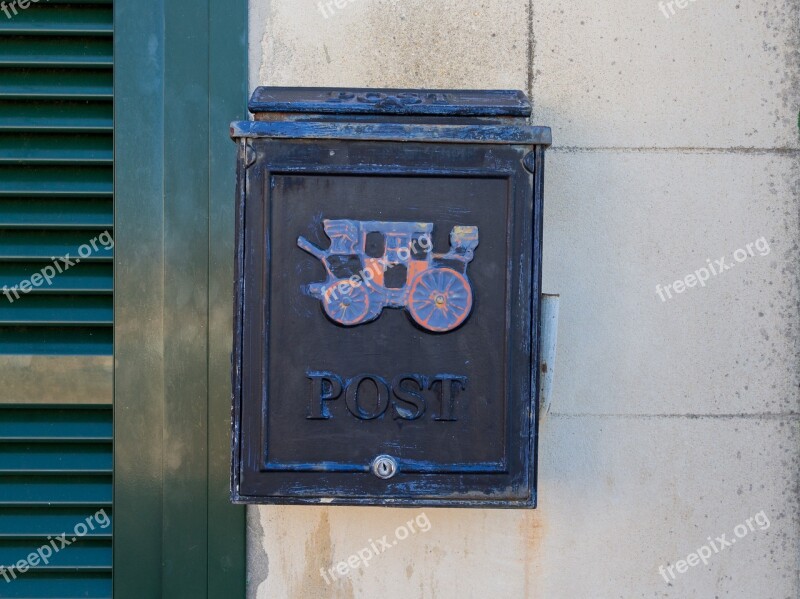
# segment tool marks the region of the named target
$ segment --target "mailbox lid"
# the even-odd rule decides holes
[[[265,87],[256,88],[249,103],[249,110],[256,115],[256,119],[265,117],[265,113],[292,113],[330,115],[395,115],[418,116],[486,117],[529,117],[531,113],[531,104],[523,92],[518,90],[430,90],[385,88],[379,89],[307,87]]]
[[[509,144],[548,147],[551,143],[551,128],[529,125],[531,106],[524,92],[515,90],[440,90],[332,88],[260,87],[254,91],[249,106],[255,120],[232,122],[230,132],[232,138],[307,139],[311,140],[334,139],[359,141],[412,142],[430,143]]]

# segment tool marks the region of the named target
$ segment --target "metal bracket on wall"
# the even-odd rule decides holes
[[[540,401],[540,416],[546,415],[550,410],[552,399],[552,391],[556,353],[560,296],[556,294],[542,294],[541,299],[540,332],[540,375],[539,379]]]

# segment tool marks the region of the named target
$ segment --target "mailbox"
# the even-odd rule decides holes
[[[544,149],[550,144],[550,128],[528,125],[531,107],[522,91],[494,91],[296,88],[260,87],[248,104],[255,120],[232,123],[232,136],[238,145],[238,171],[233,368],[232,500],[243,503],[396,505],[486,507],[534,507],[536,502],[538,342],[541,270]]]

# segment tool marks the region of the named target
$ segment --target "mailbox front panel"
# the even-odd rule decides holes
[[[534,199],[534,177],[523,165],[532,145],[403,143],[387,141],[242,139],[241,143],[235,364],[233,499],[265,503],[400,504],[520,507],[535,504],[535,397],[532,387],[539,280],[539,243],[534,244],[541,207]]]

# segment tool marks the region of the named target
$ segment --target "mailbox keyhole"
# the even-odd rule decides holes
[[[399,468],[396,461],[393,457],[386,455],[382,455],[375,458],[373,461],[371,469],[374,475],[382,479],[388,479],[394,476]]]

